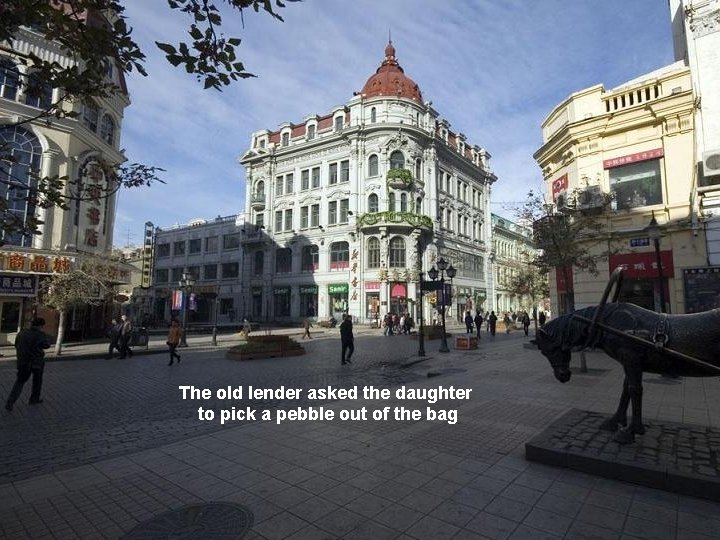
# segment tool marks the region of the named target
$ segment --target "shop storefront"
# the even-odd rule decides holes
[[[408,312],[407,289],[407,284],[403,282],[389,282],[390,292],[390,312],[394,314],[403,314]]]
[[[12,342],[15,335],[21,328],[24,320],[31,316],[23,316],[23,312],[29,309],[37,293],[37,276],[32,275],[26,276],[21,276],[9,274],[0,274],[0,344],[7,344]]]
[[[330,311],[330,315],[339,321],[342,318],[343,314],[347,312],[348,306],[348,301],[349,283],[340,283],[338,284],[328,284],[328,292]]]
[[[624,269],[623,278],[618,300],[622,302],[629,302],[653,311],[661,312],[660,305],[661,291],[658,282],[659,273],[658,272],[656,254],[652,252],[643,252],[639,253],[627,253],[609,256],[609,268],[611,272],[619,266]],[[662,268],[662,293],[666,301],[667,313],[671,312],[671,298],[668,287],[668,279],[674,278],[673,252],[668,250],[660,252]]]
[[[365,304],[366,308],[366,318],[370,321],[376,321],[380,316],[380,282],[369,282],[365,282],[365,296],[366,300]]]
[[[318,285],[299,285],[300,309],[300,317],[317,317],[318,293]]]
[[[291,288],[287,285],[282,287],[273,287],[273,295],[274,315],[276,319],[282,317],[290,317],[290,310]]]

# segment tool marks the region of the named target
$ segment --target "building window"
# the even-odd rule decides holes
[[[303,206],[302,208],[301,206],[300,227],[302,229],[307,229],[309,224],[309,207],[307,206]]]
[[[368,197],[368,212],[373,213],[375,213],[379,211],[379,205],[378,198],[377,194],[372,193]]]
[[[307,126],[307,140],[312,140],[315,138],[316,130],[316,126],[313,124]]]
[[[102,118],[100,128],[100,135],[103,140],[108,144],[112,146],[114,144],[115,134],[115,123],[113,119],[109,114],[105,114]]]
[[[339,208],[339,223],[348,223],[349,199],[343,199],[338,202],[340,203]]]
[[[222,269],[222,279],[226,279],[237,278],[239,275],[239,262],[231,262],[229,263],[222,263],[221,267]]]
[[[52,86],[45,82],[41,81],[37,72],[32,72],[28,79],[28,84],[25,90],[25,104],[34,107],[47,110],[52,106]],[[0,79],[3,77],[0,71]]]
[[[329,172],[328,179],[329,185],[333,185],[337,183],[338,181],[338,165],[337,163],[333,163],[329,165]]]
[[[282,230],[283,218],[283,212],[281,211],[275,211],[275,232],[281,232]]]
[[[286,132],[282,134],[281,139],[281,146],[285,147],[289,145],[290,136],[289,132]]]
[[[232,250],[240,248],[240,235],[236,233],[231,234],[223,235],[223,250]]]
[[[337,223],[337,201],[330,201],[328,208],[328,225],[332,225]]]
[[[178,256],[185,255],[186,251],[186,242],[187,241],[183,240],[181,241],[177,241],[173,243],[173,254],[174,256]]]
[[[262,275],[264,271],[264,251],[256,251],[254,258],[254,275]]]
[[[377,155],[371,155],[368,159],[368,176],[377,176],[379,173],[379,159]]]
[[[343,126],[344,120],[343,116],[336,116],[334,119],[334,128],[336,132],[340,132],[343,130]]]
[[[191,239],[189,240],[188,249],[188,253],[191,254],[196,254],[201,252],[201,239],[197,238],[199,239]]]
[[[207,264],[209,265],[204,265],[203,270],[203,275],[205,280],[212,280],[217,279],[217,264]]]
[[[285,175],[285,194],[292,194],[294,190],[293,181],[294,181],[294,177],[293,173],[290,173]]]
[[[93,132],[97,132],[99,116],[99,109],[93,102],[89,102],[84,104],[82,117],[83,123],[89,130]]]
[[[0,97],[15,101],[19,84],[19,73],[14,62],[8,58],[0,58]]]
[[[390,156],[390,169],[399,169],[404,168],[404,164],[405,162],[403,153],[400,151],[393,151]]]
[[[371,108],[370,117],[370,121],[371,123],[375,123],[377,120],[376,108],[374,107]]]
[[[319,188],[320,186],[320,167],[316,167],[312,169],[312,178],[311,176],[312,184],[312,188]]]
[[[421,176],[422,168],[422,163],[420,159],[416,159],[415,166],[415,179],[419,181],[421,180],[422,174]]]
[[[170,244],[168,243],[164,243],[162,244],[158,244],[157,247],[157,257],[169,257],[171,249],[170,248]]]
[[[276,264],[275,273],[289,273],[293,270],[291,269],[292,263],[292,252],[290,248],[281,248],[276,250]]]
[[[256,230],[261,230],[259,229],[264,228],[264,213],[260,212],[256,214],[255,218],[255,222]]]
[[[13,220],[23,224],[35,214],[35,205],[32,201],[28,190],[17,187],[10,188],[10,186],[36,185],[35,177],[40,174],[42,148],[37,137],[22,126],[0,128],[0,152],[3,158],[0,167],[0,197],[5,205],[4,214],[4,221]],[[32,246],[32,235],[18,231],[8,231],[3,226],[1,243],[18,246]]]
[[[177,267],[172,269],[172,276],[171,281],[175,283],[179,283],[182,278],[182,274],[184,269],[181,267]]]
[[[621,166],[609,169],[610,187],[617,209],[622,210],[659,204],[663,203],[660,167],[660,160],[656,159]]]
[[[205,253],[213,253],[217,252],[218,248],[218,238],[219,237],[215,236],[205,238]]]
[[[388,194],[388,211],[395,211],[395,193],[392,192]]]
[[[284,230],[287,231],[291,231],[293,228],[293,214],[292,209],[286,209],[284,215]]]
[[[169,274],[169,270],[167,269],[156,269],[155,274],[155,279],[157,283],[166,283],[168,282]]]
[[[283,194],[284,181],[283,176],[277,176],[275,182],[275,196],[279,196]]]
[[[265,190],[264,181],[260,180],[256,185],[255,190],[255,195],[260,199],[264,200]]]
[[[344,160],[340,162],[340,182],[349,182],[350,179],[349,174],[349,160]]]
[[[421,214],[422,212],[422,199],[421,197],[417,197],[416,201],[415,210],[416,213]]]
[[[302,250],[301,261],[301,267],[302,271],[309,272],[313,272],[319,270],[319,249],[317,245],[311,245],[309,246],[304,246]]]
[[[405,261],[405,242],[403,238],[399,237],[395,237],[391,239],[389,246],[389,266],[392,268],[404,268],[406,264]]]
[[[308,190],[310,186],[310,169],[306,169],[301,171],[301,190]]]
[[[318,204],[311,205],[310,224],[311,227],[315,227],[319,226],[320,205]]]
[[[407,212],[407,194],[405,193],[401,193],[400,198],[400,211],[403,212]]]
[[[367,264],[368,268],[380,268],[380,243],[378,238],[372,237],[368,239],[367,246]]]
[[[188,266],[187,269],[187,273],[192,276],[193,279],[198,280],[200,277],[200,267],[198,266]]]
[[[349,243],[344,241],[342,242],[336,242],[331,245],[330,254],[330,270],[341,269],[345,269],[349,268]]]

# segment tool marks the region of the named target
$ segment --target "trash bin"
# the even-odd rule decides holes
[[[142,347],[148,348],[149,340],[149,336],[147,328],[141,327],[133,331],[130,342],[131,346]]]

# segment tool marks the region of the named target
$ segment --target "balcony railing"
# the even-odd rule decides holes
[[[265,207],[265,194],[251,194],[251,201],[250,199],[251,207],[255,210],[263,210]]]

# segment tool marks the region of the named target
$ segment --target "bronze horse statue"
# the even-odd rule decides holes
[[[601,429],[616,431],[621,426],[628,428],[616,432],[615,440],[623,444],[632,442],[635,434],[643,434],[645,430],[642,423],[642,374],[647,372],[675,376],[703,377],[720,376],[720,309],[685,315],[669,315],[648,310],[630,303],[605,303],[611,286],[622,279],[621,271],[615,270],[600,305],[589,307],[558,317],[540,328],[534,341],[543,355],[548,358],[557,379],[565,384],[571,378],[569,365],[572,351],[598,347],[623,366],[625,377],[620,401],[616,413],[601,425]],[[627,409],[632,403],[632,417],[629,427],[627,424]]]

